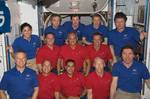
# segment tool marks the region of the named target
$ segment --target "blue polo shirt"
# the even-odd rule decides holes
[[[88,42],[92,42],[93,40],[93,34],[97,32],[98,32],[104,36],[105,37],[109,36],[108,35],[108,31],[109,32],[106,26],[102,25],[99,25],[101,26],[97,29],[93,27],[93,24],[88,25],[86,26],[85,31],[83,35],[85,38],[86,36],[86,38]]]
[[[34,88],[38,86],[38,82],[36,73],[32,70],[26,67],[24,71],[22,73],[17,70],[15,66],[14,68],[6,72],[5,72],[0,84],[0,90],[4,90],[7,91],[8,95],[9,95],[10,99],[27,99],[33,95],[34,89]]]
[[[133,61],[133,63],[131,67],[130,68],[126,68],[122,62],[123,61],[120,61],[115,64],[114,65],[112,70],[112,74],[114,77],[118,77],[118,83],[117,87],[124,91],[132,93],[137,93],[141,91],[142,87],[142,79],[147,80],[145,79],[150,79],[150,75],[148,70],[146,66],[143,64],[136,61]]]
[[[77,29],[73,29],[72,24],[72,22],[70,21],[68,21],[63,24],[64,29],[68,32],[67,33],[73,32],[71,31],[75,31],[77,34],[78,40],[82,40],[83,35],[85,31],[85,25],[81,23],[80,23],[78,28]]]
[[[29,41],[23,38],[23,36],[16,38],[13,44],[12,45],[14,52],[14,53],[20,50],[21,50],[25,51],[27,55],[27,59],[31,59],[35,58],[37,50],[40,46],[41,44],[40,38],[39,37],[35,35],[31,35],[31,40]]]
[[[60,26],[56,29],[51,26],[50,26],[46,28],[44,32],[44,34],[50,33],[54,33],[55,37],[55,44],[59,46],[64,45],[65,41],[67,37],[67,33],[65,29],[61,26]]]
[[[137,43],[140,39],[138,38],[140,38],[140,34],[135,28],[129,27],[125,27],[124,31],[120,33],[121,32],[119,32],[115,29],[110,32],[109,33],[109,40],[108,38],[109,44],[114,46],[115,55],[118,56],[120,56],[121,53],[120,52],[122,47],[126,45],[129,45],[133,47],[134,48],[136,48]]]

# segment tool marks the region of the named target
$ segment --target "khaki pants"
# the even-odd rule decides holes
[[[34,70],[34,71],[38,72],[38,68],[36,64],[35,59],[30,59],[28,60],[27,61],[27,67]]]
[[[141,99],[141,97],[140,93],[130,93],[123,91],[119,89],[118,89],[116,93],[115,94],[114,99]]]

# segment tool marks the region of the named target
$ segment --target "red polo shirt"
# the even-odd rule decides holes
[[[94,59],[97,57],[98,57],[102,58],[105,62],[106,64],[108,61],[108,60],[112,59],[112,54],[110,50],[110,47],[107,45],[101,44],[99,50],[95,50],[94,46],[92,45],[87,46],[88,54],[91,61],[93,64]]]
[[[71,77],[68,76],[67,73],[65,73],[59,76],[60,88],[61,92],[65,97],[72,96],[80,96],[85,87],[85,81],[84,76],[80,73],[76,72],[78,73],[76,73]]]
[[[77,44],[75,48],[76,49],[72,49],[69,45],[65,45],[61,47],[60,54],[60,58],[62,58],[64,62],[64,67],[66,65],[65,62],[69,59],[71,59],[75,61],[76,65],[75,70],[79,71],[83,65],[84,60],[88,58],[87,52],[85,48],[85,47],[82,46]]]
[[[51,49],[46,45],[43,46],[38,50],[36,58],[36,63],[39,64],[40,64],[46,59],[50,60],[51,63],[53,68],[56,68],[57,63],[59,55],[60,48],[58,46],[54,46],[54,47],[55,48]]]
[[[60,91],[59,83],[58,82],[58,78],[55,74],[51,73],[47,76],[41,75],[43,74],[38,75],[39,85],[39,90],[38,99],[53,99],[55,91]]]
[[[108,95],[109,96],[111,81],[112,81],[112,77],[110,73],[106,73],[106,71],[102,77],[101,77],[96,74],[96,72],[92,72],[91,75],[90,73],[86,79],[86,88],[88,89],[92,89],[93,98],[91,99],[107,99]]]

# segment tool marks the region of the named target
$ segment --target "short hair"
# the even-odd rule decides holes
[[[52,14],[50,18],[51,22],[54,17],[59,17],[61,23],[61,16],[58,14]]]
[[[24,56],[27,57],[27,55],[25,51],[23,50],[17,50],[14,54],[16,58],[16,56],[18,53],[22,53],[26,55]]]
[[[122,12],[117,12],[115,15],[114,20],[115,22],[117,18],[123,18],[126,23],[127,19],[127,16]]]
[[[54,36],[55,39],[55,34],[51,32],[49,32],[44,34],[44,38],[48,37],[46,36],[50,34]]]
[[[74,34],[76,37],[77,40],[78,38],[76,31],[71,31],[73,32],[69,32],[67,36],[68,39],[69,35]]]
[[[97,32],[93,34],[93,39],[95,35],[96,36],[100,36],[102,40],[103,43],[104,39],[104,38],[102,33]]]
[[[99,57],[95,57],[94,60],[93,65],[95,65],[97,61],[97,60],[101,60],[103,62],[103,66],[105,66],[105,62],[104,59],[103,59]]]
[[[24,27],[29,27],[32,31],[32,26],[28,23],[23,23],[23,25],[22,23],[20,27],[21,33],[23,31]]]
[[[66,65],[70,62],[74,63],[74,65],[76,65],[75,61],[72,59],[68,59],[68,61],[67,59],[65,63]]]
[[[80,16],[78,14],[74,14],[70,16],[71,21],[73,17],[79,17],[80,20]]]
[[[92,15],[92,19],[93,21],[94,17],[99,17],[101,21],[102,19],[102,18],[100,14],[96,13],[97,14]]]
[[[47,61],[50,63],[51,66],[51,61],[49,59],[45,59],[41,62],[42,66],[46,60]]]
[[[133,47],[130,45],[126,45],[122,47],[121,50],[121,54],[120,52],[121,56],[120,54],[121,57],[123,52],[125,49],[131,49],[134,55],[135,55],[135,51]]]

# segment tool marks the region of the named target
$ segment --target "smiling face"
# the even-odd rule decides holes
[[[76,45],[77,41],[77,37],[76,37],[75,33],[70,33],[68,36],[68,43],[71,47],[72,46]]]
[[[102,37],[99,35],[94,35],[93,38],[93,44],[95,47],[99,47],[102,41]]]
[[[79,16],[73,16],[71,20],[72,20],[72,24],[74,27],[78,27],[80,22],[80,20]]]
[[[125,20],[122,18],[116,18],[115,23],[117,30],[121,30],[125,28],[126,24]]]
[[[47,74],[50,73],[50,72],[52,68],[51,69],[51,65],[50,61],[46,60],[45,60],[42,65],[42,72],[43,74]]]
[[[22,30],[23,36],[26,38],[31,38],[32,30],[29,26],[25,26]]]
[[[93,64],[95,67],[95,69],[98,74],[102,74],[104,72],[104,68],[105,64],[104,60],[98,57],[96,57],[94,61],[94,64]]]
[[[120,32],[122,32],[126,26],[126,24],[127,18],[125,14],[121,12],[117,12],[115,15],[114,19],[116,27],[116,29]]]
[[[46,43],[48,46],[52,46],[54,44],[55,38],[54,40],[54,35],[52,34],[47,34],[45,38]]]
[[[95,27],[99,27],[101,24],[101,20],[99,16],[94,16],[92,20],[93,26]]]
[[[134,53],[132,49],[128,48],[127,49],[123,49],[122,54],[122,59],[125,64],[131,64],[133,62],[134,58]]]
[[[58,16],[54,16],[53,18],[52,16],[51,22],[52,26],[56,28],[59,27],[60,23],[60,17]]]
[[[15,55],[15,61],[17,68],[25,68],[26,60],[27,62],[26,54],[22,52],[17,52]]]
[[[67,61],[66,68],[67,74],[71,76],[74,74],[75,68],[75,63],[71,61],[69,61],[68,63]]]

